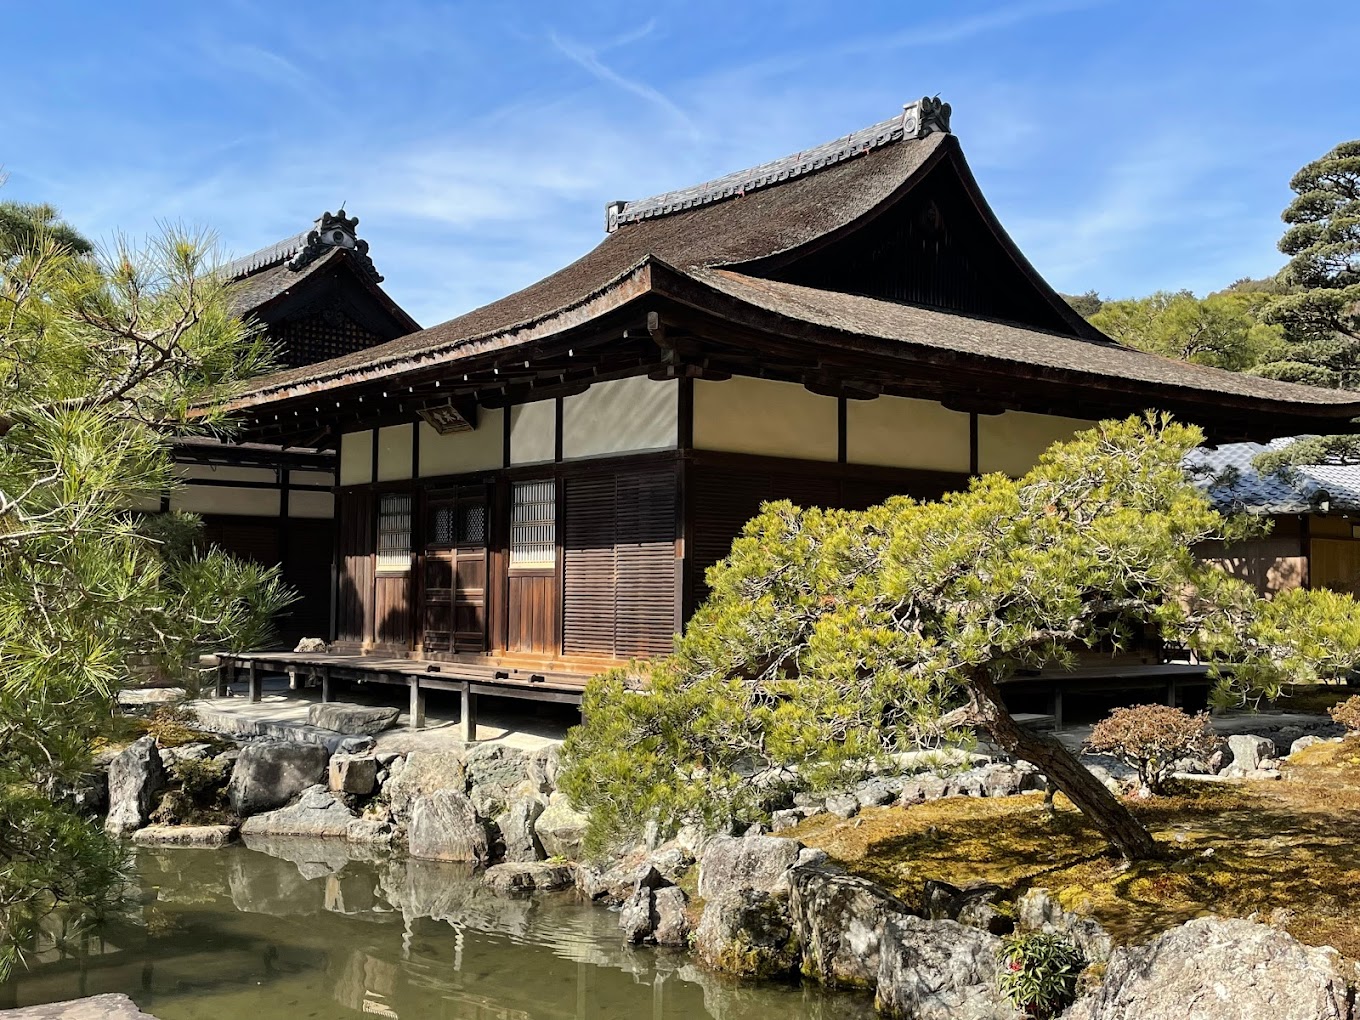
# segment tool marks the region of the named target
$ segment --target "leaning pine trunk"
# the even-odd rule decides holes
[[[1102,832],[1127,859],[1134,860],[1153,858],[1159,855],[1159,849],[1151,834],[1125,806],[1053,736],[1028,729],[1017,724],[1006,709],[996,684],[987,677],[974,677],[970,684],[976,720],[1003,750],[1040,768],[1053,785],[1070,799]]]

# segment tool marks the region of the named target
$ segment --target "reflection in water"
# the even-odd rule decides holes
[[[0,989],[0,1008],[122,990],[162,1020],[382,1017],[452,1020],[682,1018],[825,1020],[873,1015],[863,997],[826,995],[814,987],[734,985],[696,970],[683,954],[625,947],[613,913],[576,903],[570,894],[531,900],[502,898],[485,891],[476,875],[456,864],[366,856],[366,850],[337,841],[272,838],[225,850],[141,851],[126,911],[71,944],[52,937],[36,948],[28,967]]]

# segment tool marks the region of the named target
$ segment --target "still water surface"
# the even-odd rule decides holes
[[[27,1005],[107,992],[124,992],[161,1020],[300,1020],[365,1016],[421,1020],[518,1020],[523,1017],[616,1020],[713,1017],[722,1020],[861,1020],[873,1014],[863,996],[829,995],[812,986],[732,984],[698,971],[682,953],[622,946],[615,913],[573,902],[571,895],[510,900],[485,892],[476,876],[456,865],[401,859],[353,859],[356,850],[336,841],[271,839],[225,850],[171,850],[139,852],[127,909],[97,930],[62,946],[45,945],[0,993],[0,1006]]]

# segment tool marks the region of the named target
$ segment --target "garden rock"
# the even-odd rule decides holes
[[[297,653],[325,653],[327,650],[327,645],[324,639],[311,637],[302,637],[293,651]]]
[[[695,864],[695,856],[685,848],[672,844],[659,847],[647,855],[647,863],[653,867],[670,883],[679,883]]]
[[[718,836],[712,839],[705,848],[700,860],[698,891],[700,897],[706,900],[712,899],[731,889],[744,888],[771,891],[796,863],[803,844],[795,839],[773,836],[742,838]]]
[[[803,949],[803,971],[827,985],[872,988],[877,980],[880,962],[880,941],[885,922],[890,918],[909,915],[911,911],[904,902],[868,880],[822,867],[799,867],[791,873],[790,911],[794,932]]]
[[[334,792],[367,796],[373,792],[377,783],[378,764],[374,757],[365,755],[335,754],[330,759],[328,772],[329,788]]]
[[[6,1010],[4,1014],[6,1020],[157,1020],[153,1017],[139,1010],[136,1005],[127,995],[120,993],[105,993],[84,998]]]
[[[129,714],[146,714],[166,706],[179,704],[187,698],[186,690],[180,686],[166,688],[139,688],[125,689],[118,692],[117,701],[119,708]]]
[[[436,860],[485,863],[489,856],[489,842],[486,828],[478,818],[470,800],[461,791],[444,789],[416,799],[412,807],[408,838],[408,849],[412,857]]]
[[[564,794],[554,793],[548,805],[534,823],[534,830],[546,854],[550,857],[558,857],[569,860],[580,858],[581,846],[589,821],[588,817],[572,808]]]
[[[1092,918],[1074,911],[1066,910],[1044,887],[1027,890],[1016,903],[1016,921],[1022,929],[1043,931],[1061,935],[1070,940],[1090,964],[1100,964],[1109,960],[1113,947],[1113,940],[1107,931]]]
[[[241,830],[244,835],[304,836],[325,837],[346,837],[350,825],[356,818],[346,805],[323,785],[316,785],[304,791],[295,803],[279,809],[254,815],[243,822]]]
[[[489,888],[502,895],[523,895],[538,891],[554,891],[570,888],[575,880],[574,869],[570,864],[541,861],[509,862],[495,865],[487,869],[483,876],[483,882]]]
[[[388,846],[393,842],[395,835],[392,825],[384,819],[371,817],[359,817],[352,820],[347,827],[344,835],[349,842],[379,847]]]
[[[560,745],[555,744],[534,750],[525,760],[525,772],[538,793],[546,795],[551,794],[556,788],[557,777],[560,767]]]
[[[513,788],[528,778],[525,752],[498,744],[480,744],[472,747],[466,754],[465,765],[468,783],[473,786],[492,785]]]
[[[336,702],[309,705],[308,711],[308,725],[331,730],[347,735],[375,735],[394,725],[399,715],[399,709],[391,707],[350,705]]]
[[[1246,772],[1257,769],[1262,759],[1274,757],[1275,751],[1274,741],[1266,737],[1249,734],[1236,734],[1228,737],[1228,745],[1232,755],[1230,767],[1235,771]]]
[[[546,855],[534,829],[535,823],[544,810],[544,805],[537,798],[523,797],[511,802],[506,811],[498,816],[495,821],[500,831],[504,848],[503,855],[506,862],[532,862],[544,859]]]
[[[166,787],[166,774],[154,736],[144,736],[127,747],[111,761],[108,772],[108,796],[109,810],[105,823],[106,832],[115,836],[127,835],[145,825],[155,804],[156,795]]]
[[[1291,756],[1300,752],[1316,744],[1326,742],[1323,738],[1313,734],[1309,734],[1298,738],[1292,742],[1289,748],[1289,755]]]
[[[884,923],[879,949],[879,965],[875,1005],[884,1016],[922,1020],[1006,1020],[1017,1015],[999,989],[996,979],[1000,940],[994,936],[949,920],[928,920],[912,916],[890,916]]]
[[[774,811],[771,816],[770,830],[775,833],[796,827],[807,817],[807,809],[793,808]]]
[[[454,752],[412,751],[405,760],[405,764],[398,770],[396,762],[389,767],[392,771],[390,781],[384,786],[384,795],[394,818],[403,825],[409,820],[413,803],[417,798],[443,790],[465,792],[466,782],[464,766],[461,756]]]
[[[657,944],[662,946],[683,947],[687,945],[691,928],[686,908],[686,897],[683,891],[675,886],[668,886],[653,891],[653,911],[655,918],[653,937]]]
[[[767,892],[747,887],[730,888],[708,901],[694,936],[694,949],[700,961],[709,968],[739,977],[762,979],[783,976],[794,971],[798,963],[798,945],[787,911],[786,901]]]
[[[241,818],[283,807],[305,790],[324,781],[329,752],[322,745],[281,741],[259,741],[246,746],[236,761],[228,787],[228,798],[234,812]]]
[[[160,751],[163,765],[168,770],[180,761],[195,760],[205,760],[211,757],[211,747],[205,743],[191,743],[175,747],[161,748]]]
[[[854,817],[860,811],[860,803],[855,795],[847,793],[834,794],[826,798],[825,807],[826,811],[841,818],[846,819]]]
[[[1068,1020],[1183,1020],[1188,1016],[1200,1020],[1348,1020],[1352,1015],[1346,976],[1336,950],[1305,946],[1283,931],[1240,919],[1209,917],[1196,919],[1165,933],[1144,946],[1118,949],[1112,956],[1099,989],[1076,1002],[1064,1016]]]
[[[133,833],[133,841],[136,845],[211,848],[224,846],[234,841],[237,835],[237,827],[230,825],[150,825]]]
[[[619,915],[619,926],[627,943],[638,944],[651,936],[657,925],[658,920],[654,907],[654,891],[650,886],[639,885],[630,898],[622,905]]]

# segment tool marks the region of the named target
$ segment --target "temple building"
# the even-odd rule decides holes
[[[183,483],[163,499],[162,508],[198,513],[204,519],[206,541],[236,555],[267,564],[282,564],[284,579],[303,596],[279,623],[282,638],[289,639],[329,629],[336,452],[303,438],[284,447],[273,443],[224,443],[202,438],[182,438],[173,451]],[[296,368],[387,342],[420,328],[383,290],[366,242],[357,235],[358,220],[341,212],[323,214],[309,229],[225,265],[231,309],[238,317],[261,326],[274,346],[279,365]]]
[[[248,442],[338,450],[333,652],[368,656],[418,695],[416,676],[440,671],[431,684],[477,693],[572,697],[585,677],[621,659],[665,653],[704,592],[704,575],[763,500],[862,508],[897,492],[934,498],[980,472],[1023,473],[1049,443],[1100,419],[1158,408],[1200,425],[1215,443],[1347,430],[1360,411],[1360,397],[1176,362],[1123,347],[1081,319],[1033,269],[989,209],[950,129],[950,106],[924,98],[889,119],[798,154],[683,190],[607,205],[604,240],[576,262],[516,293],[442,324],[260,378],[235,403]]]

